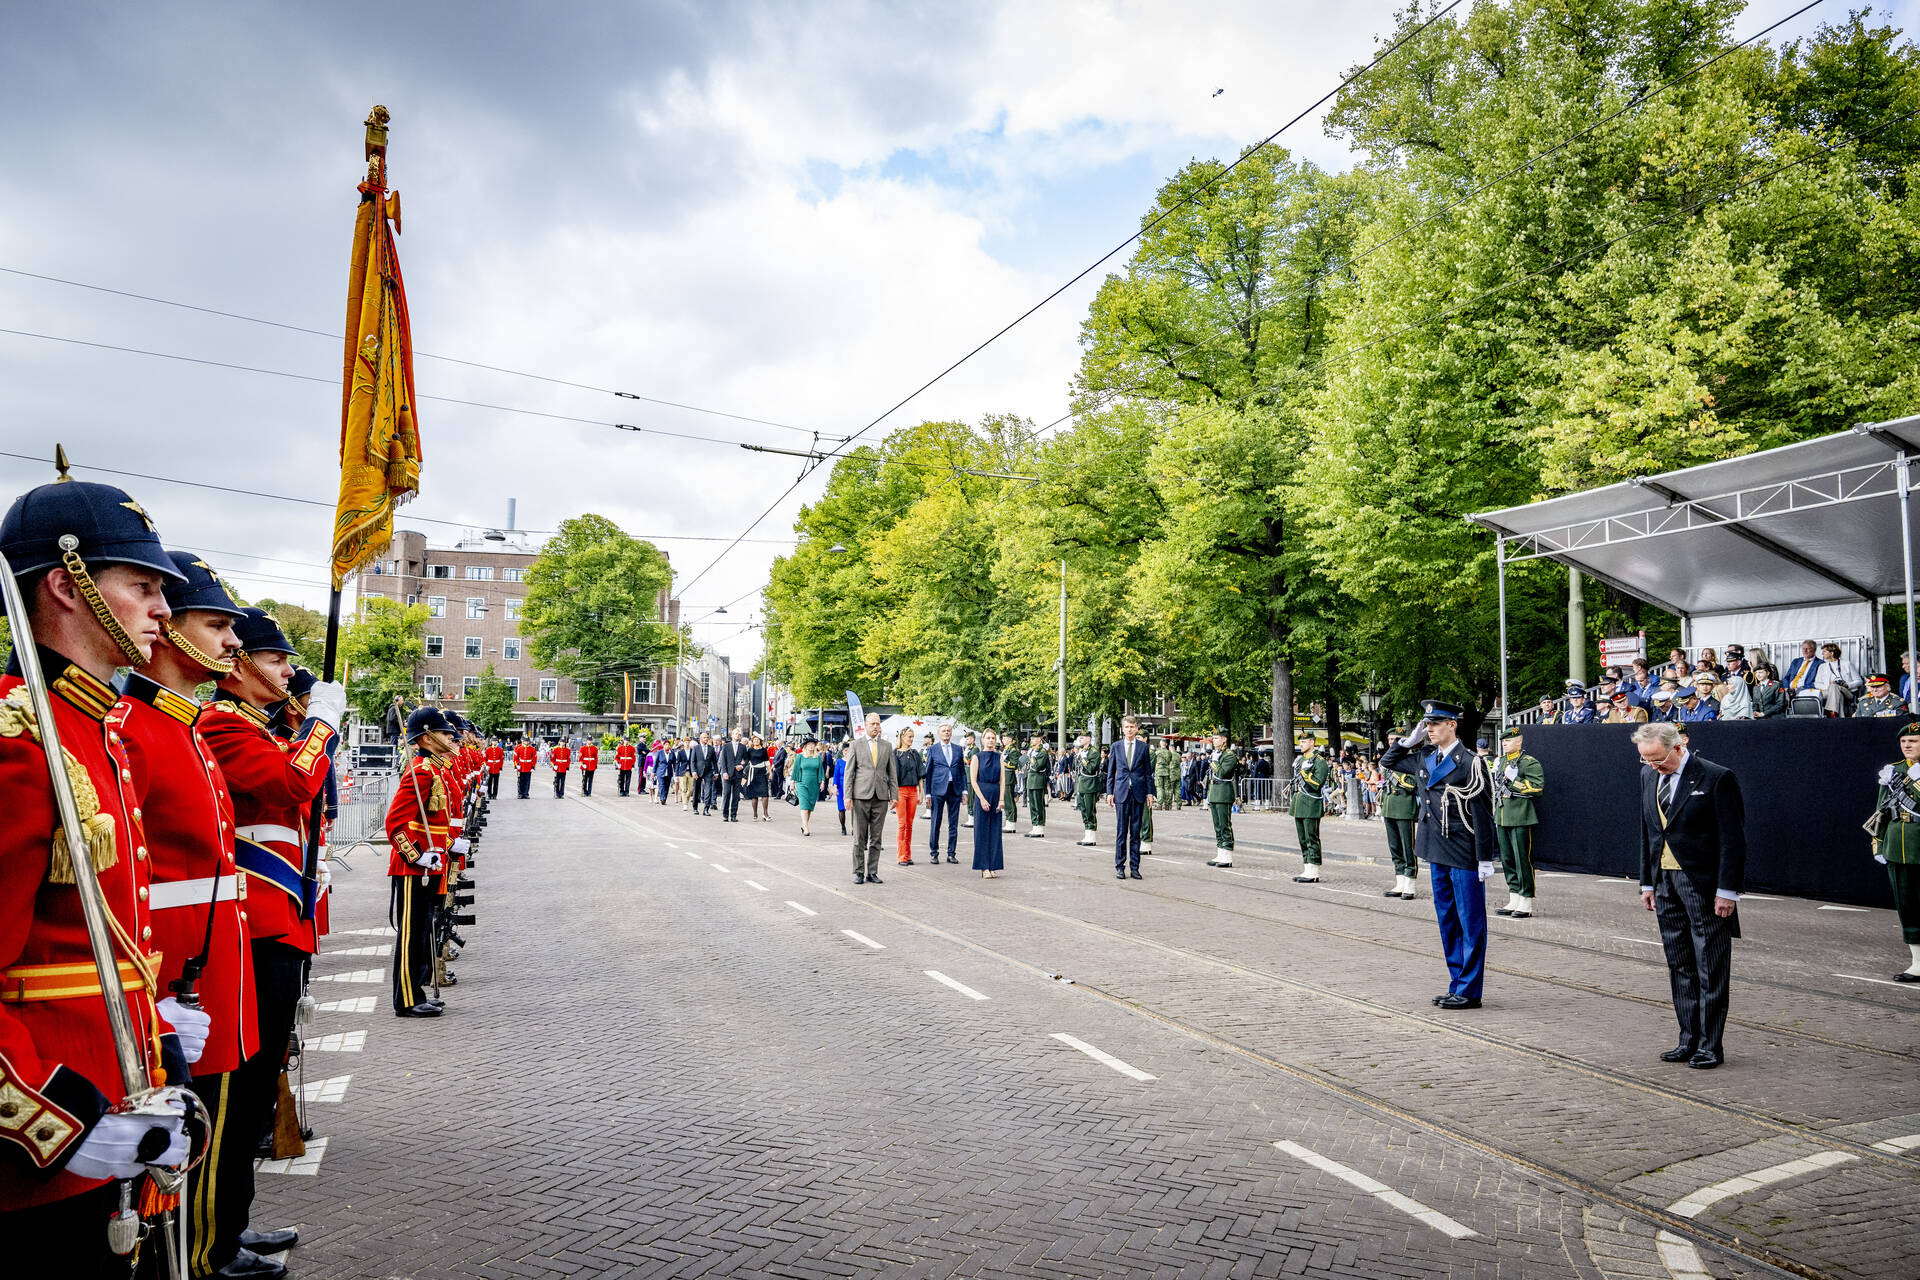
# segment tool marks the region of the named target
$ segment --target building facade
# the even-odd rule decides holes
[[[675,728],[676,698],[691,702],[687,713],[705,720],[708,702],[690,680],[688,689],[677,688],[672,665],[635,675],[632,706],[596,715],[584,711],[575,681],[534,664],[520,630],[527,569],[539,555],[540,543],[525,532],[511,529],[478,531],[445,547],[430,546],[424,533],[402,529],[384,558],[356,576],[353,584],[361,597],[378,596],[427,607],[426,652],[415,684],[423,698],[458,712],[473,692],[488,665],[515,690],[516,733],[547,740],[620,730],[626,723],[663,732]],[[679,624],[679,601],[663,591],[659,606],[670,626]]]

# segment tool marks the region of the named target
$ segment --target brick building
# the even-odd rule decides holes
[[[619,706],[598,717],[584,712],[573,680],[533,665],[520,631],[520,612],[525,600],[524,574],[540,552],[540,540],[514,529],[477,531],[445,547],[430,546],[424,533],[400,529],[387,556],[355,578],[358,594],[427,605],[426,654],[416,681],[422,696],[459,711],[488,664],[516,690],[517,731],[542,739],[619,729],[624,722]],[[672,727],[676,714],[674,668],[662,667],[637,676],[630,723],[661,731]],[[695,676],[684,691],[689,718],[707,719],[708,703]],[[659,603],[668,624],[678,626],[680,602],[663,591]],[[718,682],[708,681],[720,694],[723,715],[728,691],[723,668]],[[682,665],[700,670],[691,654]]]

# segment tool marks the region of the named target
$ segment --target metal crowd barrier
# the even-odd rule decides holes
[[[330,833],[330,857],[352,860],[355,847],[386,844],[385,818],[397,776],[392,770],[356,769],[346,775],[340,788],[338,812]]]

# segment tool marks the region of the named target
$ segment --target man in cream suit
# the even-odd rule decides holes
[[[876,711],[867,715],[864,738],[855,740],[847,760],[844,782],[848,808],[853,820],[853,868],[855,884],[882,883],[877,869],[888,806],[895,800],[898,790],[894,755],[891,746],[881,740],[881,717]]]

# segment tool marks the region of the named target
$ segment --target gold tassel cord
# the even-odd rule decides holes
[[[117,646],[130,665],[138,666],[147,662],[147,657],[137,646],[102,598],[83,560],[77,553],[77,540],[68,535],[61,538],[62,562],[100,625]]]
[[[215,657],[200,649],[179,632],[170,622],[162,622],[162,632],[164,639],[189,659],[215,675],[222,676],[230,674],[236,665],[233,659]]]

